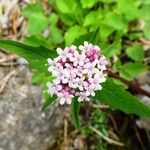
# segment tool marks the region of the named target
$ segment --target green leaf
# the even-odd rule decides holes
[[[116,30],[122,30],[124,32],[128,31],[127,30],[127,22],[124,20],[122,16],[115,13],[108,13],[103,21],[103,24],[105,24],[115,29]]]
[[[141,102],[135,97],[128,92],[124,90],[122,86],[116,85],[112,79],[107,79],[107,81],[102,85],[103,87],[104,88],[100,91],[96,92],[96,96],[95,96],[98,100],[107,104],[113,109],[121,110],[126,113],[128,114],[130,113],[145,117],[150,117],[150,107],[149,107],[145,105]]]
[[[59,14],[60,16],[60,18],[65,25],[69,25],[70,26],[74,24],[75,23],[75,19],[72,15],[68,14]]]
[[[55,3],[56,1],[56,5],[59,10],[63,13],[72,13],[75,9],[77,5],[78,4],[74,1],[76,0],[70,0],[66,2],[66,0],[56,0]]]
[[[54,13],[51,13],[50,18],[49,16],[49,21],[51,25],[56,26],[56,25],[58,21],[58,15]]]
[[[45,111],[48,107],[49,106],[56,100],[56,95],[55,95],[51,97],[47,92],[46,90],[44,93],[44,103],[42,105],[41,111]]]
[[[8,52],[15,53],[15,54],[24,58],[29,62],[30,67],[39,71],[40,72],[45,72],[47,70],[47,66],[44,64],[47,64],[47,58],[54,58],[56,56],[56,52],[52,50],[50,50],[46,48],[41,46],[39,47],[35,47],[24,44],[19,42],[8,40],[0,40],[0,48],[3,48],[7,50]]]
[[[62,43],[64,39],[63,38],[62,33],[60,29],[54,26],[51,26],[50,29],[50,38],[52,42],[52,43],[57,44]]]
[[[103,17],[102,12],[98,11],[92,11],[88,13],[85,18],[83,26],[84,25],[85,26],[94,25],[98,26],[100,22],[100,19],[104,18]]]
[[[118,5],[116,10],[118,14],[125,14],[126,19],[128,20],[132,20],[138,18],[140,16],[140,12],[138,8],[138,6],[136,2],[136,0],[117,0],[117,5]]]
[[[142,61],[144,58],[144,51],[143,46],[140,45],[140,44],[136,44],[132,46],[128,48],[127,47],[126,54],[127,52],[127,56],[136,61]]]
[[[98,0],[80,0],[81,3],[83,8],[90,8],[98,2]]]
[[[42,35],[39,34],[37,35],[28,36],[24,37],[23,42],[28,45],[33,46],[37,46],[35,47],[42,46],[48,48],[52,47],[51,46],[47,39],[42,36]]]
[[[133,78],[141,73],[145,72],[148,68],[147,65],[140,63],[128,63],[124,64],[121,68],[119,73],[121,77],[122,77],[128,80],[132,80]]]
[[[108,36],[114,31],[114,28],[105,24],[102,24],[101,22],[100,27],[100,33],[101,39],[106,41]]]
[[[79,45],[78,46],[83,44],[85,40],[86,41],[87,41],[91,43],[96,44],[98,45],[100,41],[99,33],[99,29],[96,30],[92,32],[89,32],[85,34],[78,37],[74,42],[75,45]]]
[[[25,7],[22,11],[22,13],[25,17],[29,18],[32,14],[39,13],[40,11],[40,14],[43,10],[43,8],[41,4],[42,3],[35,3],[30,5],[29,5]]]
[[[78,102],[77,98],[75,98],[72,100],[71,107],[71,113],[72,121],[74,125],[76,128],[77,129],[79,129],[80,125],[79,114],[80,107],[80,103]]]
[[[35,14],[31,14],[31,15],[28,22],[28,26],[27,26],[29,34],[35,34],[40,33],[46,28],[48,24],[48,20],[44,15],[43,13],[33,13]]]
[[[80,26],[76,25],[74,26],[69,28],[67,32],[65,34],[65,39],[66,45],[69,45],[73,43],[75,39],[76,39],[80,36],[86,34],[86,29]]]
[[[121,40],[117,41],[115,41],[115,42],[111,44],[105,43],[104,42],[101,46],[102,51],[101,49],[102,54],[106,56],[108,58],[115,56],[120,54],[121,50]]]

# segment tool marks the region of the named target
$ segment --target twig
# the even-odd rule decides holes
[[[64,143],[67,143],[67,132],[68,124],[67,119],[64,119]]]
[[[135,125],[133,125],[136,135],[137,138],[140,144],[142,149],[145,150],[146,150],[146,149],[143,143],[140,135]]]
[[[130,81],[126,80],[121,77],[116,73],[111,70],[112,69],[107,69],[107,71],[108,75],[116,79],[121,81],[122,82],[127,85],[130,90],[135,93],[135,92],[138,93],[145,95],[149,97],[150,97],[150,93],[147,91],[143,89],[138,85]]]
[[[106,109],[111,108],[107,105],[105,105],[103,104],[99,105],[93,104],[94,109],[95,108]]]
[[[142,44],[146,45],[150,45],[150,41],[147,40],[143,38],[140,38],[139,40]]]
[[[122,143],[109,138],[104,135],[98,130],[95,128],[91,126],[89,128],[97,134],[103,139],[110,144],[116,145],[119,146],[124,146],[124,144]]]
[[[14,70],[10,72],[0,81],[0,93],[2,93],[7,83],[11,77],[12,75],[16,74],[16,71]]]
[[[15,55],[6,55],[8,56],[4,55],[0,60],[0,63],[4,63],[10,61],[12,61],[17,58],[16,57]]]

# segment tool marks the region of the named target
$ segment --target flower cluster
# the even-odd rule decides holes
[[[106,78],[105,79],[106,75],[103,70],[106,70],[106,66],[108,63],[106,59],[103,55],[100,55],[100,48],[97,46],[87,42],[84,42],[84,45],[80,45],[77,50],[77,47],[73,45],[69,47],[66,47],[63,51],[61,48],[57,48],[57,51],[58,57],[53,60],[49,58],[48,61],[49,66],[48,71],[52,73],[52,74],[55,78],[52,83],[50,82],[47,83],[48,89],[48,93],[52,95],[54,94],[57,95],[59,103],[61,104],[68,103],[66,104],[71,104],[72,99],[76,96],[78,97],[78,101],[80,102],[84,100],[89,101],[89,96],[93,96],[95,95],[95,91],[103,89],[102,88],[101,83],[105,82]]]

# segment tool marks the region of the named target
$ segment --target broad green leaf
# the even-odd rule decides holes
[[[47,64],[47,58],[54,58],[56,56],[56,52],[52,50],[50,50],[46,48],[41,46],[39,47],[35,47],[24,44],[16,41],[6,40],[0,40],[0,48],[3,48],[7,50],[8,52],[15,53],[15,54],[24,58],[29,62],[29,66],[30,65],[32,69],[35,69],[39,71],[39,72],[43,72],[43,71],[47,70],[47,66],[44,64]]]
[[[65,41],[66,45],[69,45],[73,43],[75,39],[76,39],[80,36],[86,34],[86,29],[80,26],[76,25],[74,26],[69,28],[67,32],[65,34]]]
[[[127,56],[136,61],[142,61],[144,58],[144,49],[143,48],[140,44],[136,44],[132,46],[128,48],[127,47],[127,51],[126,49]]]
[[[75,9],[77,5],[78,4],[74,1],[76,0],[68,0],[70,1],[62,0],[56,0],[55,3],[56,1],[56,5],[59,10],[63,13],[72,13]]]
[[[80,125],[79,114],[80,107],[80,103],[78,102],[77,98],[75,98],[72,100],[71,107],[71,113],[72,121],[74,125],[76,128],[77,129],[79,129]]]
[[[90,8],[99,1],[97,0],[80,0],[81,3],[83,8]]]
[[[147,65],[140,63],[128,63],[124,64],[121,68],[119,72],[120,76],[128,80],[131,80],[136,76],[144,72],[148,69]]]
[[[103,87],[101,91],[96,92],[96,94],[95,98],[96,98],[101,102],[103,102],[107,104],[113,109],[121,110],[126,113],[128,114],[130,113],[145,117],[149,117],[150,119],[150,107],[149,107],[145,105],[141,102],[135,97],[128,92],[124,90],[122,86],[116,85],[112,79],[107,79],[107,81],[102,85]]]
[[[35,47],[42,46],[47,48],[51,48],[51,46],[48,40],[45,38],[40,34],[36,35],[28,36],[26,36],[23,40],[24,43],[31,46],[37,46]]]

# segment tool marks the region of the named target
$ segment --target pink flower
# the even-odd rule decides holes
[[[56,78],[50,83],[49,81],[47,84],[48,89],[48,93],[52,95],[54,94],[57,95],[59,103],[62,105],[66,103],[71,105],[72,99],[76,96],[77,96],[79,102],[84,101],[88,101],[90,100],[89,96],[95,96],[95,91],[103,89],[102,88],[101,83],[105,82],[106,78],[106,73],[105,75],[104,70],[106,70],[106,66],[108,63],[105,57],[101,55],[100,54],[100,48],[97,46],[87,42],[84,42],[84,45],[80,45],[79,48],[80,51],[77,50],[77,47],[73,45],[69,47],[66,47],[64,50],[60,48],[57,48],[57,51],[58,57],[53,60],[49,58],[48,60],[48,64],[49,66],[48,71]]]

